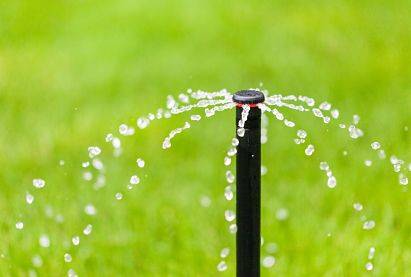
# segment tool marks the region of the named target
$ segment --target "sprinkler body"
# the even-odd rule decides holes
[[[238,91],[233,97],[233,101],[237,103],[236,114],[236,125],[238,130],[238,123],[241,118],[243,104],[251,105],[249,115],[244,127],[245,131],[243,138],[237,135],[240,144],[237,146],[236,181],[236,212],[237,224],[236,245],[237,267],[237,277],[256,277],[260,276],[260,247],[261,241],[260,226],[261,202],[260,198],[261,192],[261,111],[256,105],[264,102],[265,98],[261,92],[253,90]]]

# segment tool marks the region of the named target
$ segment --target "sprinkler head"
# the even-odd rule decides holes
[[[254,108],[257,104],[262,103],[265,101],[265,97],[263,93],[257,90],[243,90],[236,92],[233,96],[233,101],[239,105],[239,106],[246,105],[244,104],[249,105]]]

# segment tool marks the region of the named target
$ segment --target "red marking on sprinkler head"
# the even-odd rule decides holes
[[[236,103],[236,106],[239,107],[244,107],[242,106],[247,105],[251,108],[256,108],[257,106],[257,104],[246,104]]]

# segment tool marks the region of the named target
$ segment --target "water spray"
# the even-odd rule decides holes
[[[237,161],[236,165],[237,177],[236,185],[237,189],[236,199],[237,229],[236,241],[237,273],[237,277],[253,277],[260,276],[260,246],[261,242],[260,227],[261,205],[261,137],[261,111],[256,105],[265,102],[265,97],[263,93],[255,90],[246,90],[235,93],[232,100],[237,104],[236,113],[237,138],[239,141],[237,148]],[[244,107],[246,104],[249,108],[248,117],[243,126],[242,125]]]
[[[177,100],[170,95],[167,99],[166,108],[160,108],[155,111],[137,119],[137,128],[146,129],[152,121],[169,118],[180,114],[191,113],[195,110],[203,111],[205,115],[191,114],[184,125],[170,131],[169,135],[163,140],[162,149],[170,149],[176,136],[189,130],[192,124],[196,123],[202,119],[211,117],[218,113],[236,108],[236,137],[231,140],[231,145],[224,159],[224,165],[228,167],[236,154],[236,177],[230,167],[226,172],[227,185],[224,191],[224,195],[227,201],[234,200],[234,195],[231,185],[236,181],[236,212],[227,209],[224,214],[226,221],[230,223],[229,230],[231,234],[236,233],[236,269],[238,277],[260,277],[261,219],[261,144],[267,142],[267,129],[261,121],[262,115],[271,116],[288,128],[294,128],[298,125],[286,117],[283,111],[296,111],[310,114],[326,124],[336,120],[340,129],[346,129],[351,139],[357,139],[365,135],[358,125],[360,118],[355,114],[352,122],[344,122],[339,119],[339,111],[326,101],[317,105],[313,98],[301,95],[292,95],[270,94],[266,91],[248,90],[239,91],[233,95],[225,89],[217,92],[194,91],[190,90],[179,95]],[[95,181],[93,188],[97,191],[105,186],[107,170],[102,159],[103,151],[99,146],[95,145],[88,148],[88,159],[82,163],[84,182]],[[88,222],[77,233],[71,234],[72,246],[65,247],[64,260],[69,265],[74,259],[73,253],[82,241],[93,232],[92,222]],[[136,161],[135,170],[129,178],[129,183],[115,193],[113,200],[120,201],[126,193],[144,181],[139,177],[146,163],[139,155]],[[409,182],[408,174],[411,170],[411,163],[390,154],[389,161],[398,177],[400,185],[407,186]],[[314,156],[315,148],[307,131],[298,128],[294,140],[295,144],[305,146],[305,156]],[[25,195],[25,203],[31,206],[37,194],[47,189],[46,181],[36,177],[31,183],[38,192],[28,191]],[[123,147],[122,138],[109,133],[105,139],[113,151],[113,156],[117,157],[121,155]],[[320,169],[326,173],[327,185],[331,190],[337,187],[337,181],[329,164],[323,160],[320,164]],[[380,160],[387,160],[388,155],[380,142],[374,141],[370,144]],[[219,272],[227,271],[228,266],[225,260],[231,251],[225,247],[220,253],[221,261],[216,267]],[[117,131],[123,136],[131,136],[135,134],[135,128],[122,123]],[[40,247],[45,248],[55,245],[60,242],[52,242],[47,234],[42,234],[39,239]],[[374,246],[369,248],[368,261],[364,268],[371,272],[374,268],[373,260],[376,250]],[[22,233],[29,226],[20,215],[14,223],[17,230]],[[275,263],[275,256],[269,255],[262,259],[261,265],[266,268],[271,268]],[[87,216],[95,216],[98,210],[90,201],[83,210]],[[372,230],[376,225],[374,220],[368,219],[362,223],[362,230]],[[32,258],[32,263],[35,268],[41,267],[43,262],[40,254],[35,254]],[[63,214],[56,214],[55,223],[62,224],[64,220]],[[356,212],[363,210],[363,204],[356,202],[353,206]],[[66,272],[69,277],[78,276],[72,267]],[[370,168],[372,160],[365,160],[365,165]],[[4,258],[4,254],[0,253],[0,258]],[[349,152],[344,151],[344,157]],[[97,177],[93,178],[94,173]]]

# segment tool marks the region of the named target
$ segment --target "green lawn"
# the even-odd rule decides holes
[[[225,177],[224,156],[234,132],[234,112],[226,112],[194,125],[187,133],[176,138],[170,151],[161,150],[161,142],[170,130],[182,125],[189,115],[151,123],[149,128],[123,140],[124,154],[116,159],[104,139],[107,133],[116,132],[121,123],[134,125],[137,118],[164,106],[167,94],[177,95],[189,88],[211,91],[226,88],[231,91],[263,85],[272,93],[309,95],[321,102],[327,100],[340,109],[342,122],[350,122],[354,113],[361,116],[360,127],[366,132],[364,137],[354,141],[335,123],[326,126],[311,116],[290,112],[285,115],[307,130],[317,152],[311,157],[304,156],[304,147],[293,142],[297,128],[286,128],[274,118],[270,119],[269,141],[263,148],[263,163],[269,170],[263,178],[263,257],[268,243],[277,244],[276,263],[271,269],[262,268],[262,276],[411,276],[411,208],[408,187],[398,185],[398,178],[388,160],[380,161],[369,147],[372,141],[379,140],[389,155],[394,154],[407,161],[411,161],[411,132],[403,129],[411,124],[411,5],[409,1],[148,1],[85,1],[5,0],[0,5],[0,276],[27,276],[31,270],[41,276],[65,276],[71,267],[81,276],[234,276],[234,236],[229,233],[223,212],[235,205],[224,200]],[[97,191],[83,179],[81,163],[87,160],[87,148],[92,145],[102,146],[106,175],[106,187]],[[329,161],[339,185],[333,190],[327,187],[325,174],[319,170],[319,161]],[[231,247],[227,272],[217,272],[220,250],[225,247]],[[142,183],[128,193],[125,187],[134,172],[142,176]],[[376,248],[373,271],[366,271],[368,251],[372,246]],[[33,178],[44,178],[47,183],[43,190],[35,190],[31,183]],[[39,236],[46,233],[52,242],[49,248],[39,247]],[[364,217],[376,221],[375,229],[364,231],[362,227]],[[90,202],[97,208],[97,216],[87,216],[83,208]],[[290,216],[284,221],[276,220],[276,211],[286,208]],[[143,171],[135,166],[136,157],[143,157],[147,163]],[[73,235],[81,235],[80,246],[69,246]],[[83,229],[90,222],[94,231],[87,237],[81,234]],[[36,197],[31,206],[25,203],[26,190]],[[37,254],[42,258],[42,267],[35,267],[31,261]],[[212,199],[208,209],[199,204],[203,196]],[[67,251],[73,255],[73,263],[65,263],[63,256]],[[25,223],[24,230],[18,231],[14,226],[19,219]],[[126,193],[120,202],[113,197],[118,190]],[[352,206],[357,201],[365,207],[357,213]],[[373,159],[373,167],[364,166],[365,159]],[[56,215],[64,215],[64,222],[56,223]]]

